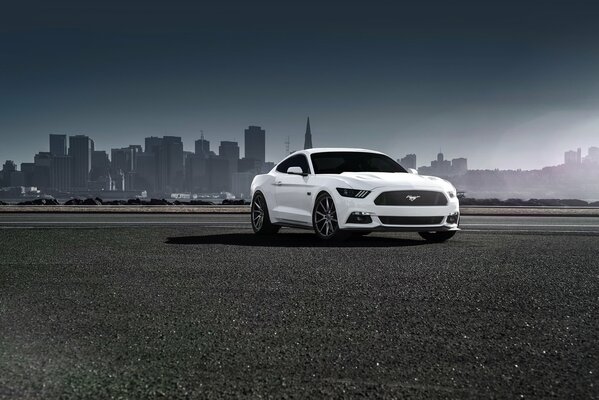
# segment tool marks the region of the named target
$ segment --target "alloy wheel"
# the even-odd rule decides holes
[[[264,222],[264,218],[265,212],[264,213],[265,203],[262,196],[256,196],[252,205],[252,211],[251,209],[252,217],[252,223],[255,229],[259,231],[261,229]]]
[[[319,234],[326,238],[330,237],[336,233],[338,229],[338,224],[335,206],[331,197],[327,195],[321,197],[315,209],[314,225]]]

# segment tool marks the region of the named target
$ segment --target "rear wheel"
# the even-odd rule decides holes
[[[419,235],[426,240],[430,242],[437,243],[444,242],[452,238],[456,233],[456,231],[438,231],[434,232],[419,232]]]
[[[251,222],[254,233],[262,235],[274,234],[278,232],[280,228],[280,226],[271,223],[265,198],[262,193],[257,193],[254,197],[252,202],[251,209]]]
[[[333,241],[346,239],[349,235],[349,233],[340,229],[338,223],[335,205],[331,196],[327,193],[322,193],[317,197],[313,212],[313,226],[316,234],[320,239]]]

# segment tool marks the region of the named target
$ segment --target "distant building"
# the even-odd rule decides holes
[[[250,126],[244,131],[245,135],[245,158],[257,160],[261,164],[265,162],[265,130],[258,126]]]
[[[233,159],[238,160],[240,153],[239,146],[237,142],[229,141],[221,141],[219,148],[219,156],[228,159]]]
[[[418,169],[419,173],[424,175],[443,176],[445,177],[462,175],[466,173],[468,169],[467,166],[467,158],[456,158],[451,161],[444,159],[444,154],[440,152],[437,155],[437,159],[432,161],[430,166],[423,166]]]
[[[456,159],[452,159],[451,163],[452,171],[453,175],[461,175],[465,174],[468,170],[467,163],[467,159],[465,158],[454,158]]]
[[[275,164],[274,162],[265,162],[261,167],[260,174],[264,174],[268,173],[274,168]]]
[[[90,181],[96,181],[103,177],[107,177],[110,173],[110,162],[106,151],[93,150],[92,154],[90,176]]]
[[[34,155],[34,160],[33,185],[41,189],[48,189],[52,188],[50,176],[50,171],[52,160],[52,156],[50,152],[40,152]]]
[[[71,164],[72,168],[71,180],[73,188],[77,190],[83,190],[87,188],[91,169],[91,165],[92,153],[94,149],[94,142],[87,136],[83,135],[69,136],[69,149],[68,153],[72,158]]]
[[[580,164],[581,162],[581,150],[580,148],[576,151],[566,151],[564,154],[564,164],[569,165],[573,165]]]
[[[21,172],[23,173],[24,185],[25,186],[35,186],[34,182],[34,178],[35,164],[33,163],[21,163]]]
[[[304,149],[309,149],[313,148],[312,137],[309,118],[308,116],[307,121],[305,135],[304,145]]]
[[[49,139],[50,153],[54,156],[67,156],[67,135],[54,134],[50,134]]]
[[[204,139],[203,131],[201,134],[201,138],[195,141],[195,154],[203,157],[206,158],[210,156],[210,141]]]
[[[589,147],[588,152],[588,156],[587,154],[586,160],[593,163],[599,163],[599,147]]]
[[[139,154],[137,157],[137,168],[134,189],[142,191],[145,190],[151,193],[154,192],[156,185],[156,155],[151,152],[145,152]]]
[[[246,157],[239,160],[238,167],[238,172],[253,172],[257,174],[260,173],[261,170],[264,163],[258,160]]]
[[[2,170],[3,179],[2,186],[9,187],[24,186],[24,177],[22,172],[17,170],[16,165],[13,160],[7,160],[4,164]]]
[[[451,167],[451,163],[449,160],[445,160],[444,158],[444,154],[440,152],[437,156],[437,159],[431,162],[431,167],[435,168],[441,171],[448,171]]]
[[[125,191],[126,187],[126,183],[125,174],[122,170],[117,170],[112,178],[113,187],[109,190],[120,191]]]
[[[185,186],[188,191],[192,193],[205,193],[210,191],[208,175],[207,171],[208,159],[201,150],[199,154],[194,154],[187,157],[185,165],[185,180],[186,178]]]
[[[405,168],[409,168],[416,169],[417,167],[417,161],[416,154],[407,154],[407,155],[399,160],[398,160],[400,164],[401,165]]]
[[[161,138],[154,137],[146,138],[145,146],[146,152],[154,155],[154,172],[155,176],[154,191],[161,193],[171,193],[179,191],[183,189],[184,179],[184,159],[183,144],[180,137],[172,136],[165,136]],[[145,172],[139,175],[145,175]]]
[[[219,148],[219,157],[225,159],[229,161],[229,169],[230,173],[236,172],[238,171],[238,167],[240,151],[239,147],[237,142],[229,141],[221,141]]]
[[[111,157],[110,166],[113,172],[120,170],[126,173],[131,172],[136,170],[137,156],[142,153],[142,147],[139,145],[131,145],[125,148],[111,149]]]
[[[217,157],[207,158],[207,171],[209,187],[209,192],[220,192],[231,191],[231,180],[232,176],[230,168],[231,164],[230,160],[219,156]]]
[[[249,172],[236,172],[232,174],[232,188],[231,192],[238,198],[249,199],[251,194],[251,183],[256,174],[253,172],[247,171]]]
[[[128,172],[134,170],[134,162],[133,149],[129,148],[111,148],[110,166],[113,172],[119,171]]]
[[[71,178],[72,174],[72,156],[62,155],[64,156],[52,156],[51,160],[50,169],[50,186],[55,190],[66,192],[70,190],[72,186],[72,182]]]

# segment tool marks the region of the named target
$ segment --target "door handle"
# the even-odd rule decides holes
[[[275,185],[280,186],[282,185],[282,181],[277,181],[276,180]]]

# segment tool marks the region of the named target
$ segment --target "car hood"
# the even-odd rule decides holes
[[[336,176],[346,183],[353,189],[372,190],[381,187],[395,187],[399,189],[416,190],[416,189],[427,190],[456,190],[451,183],[438,177],[420,175],[408,173],[388,173],[366,172],[345,172]]]

